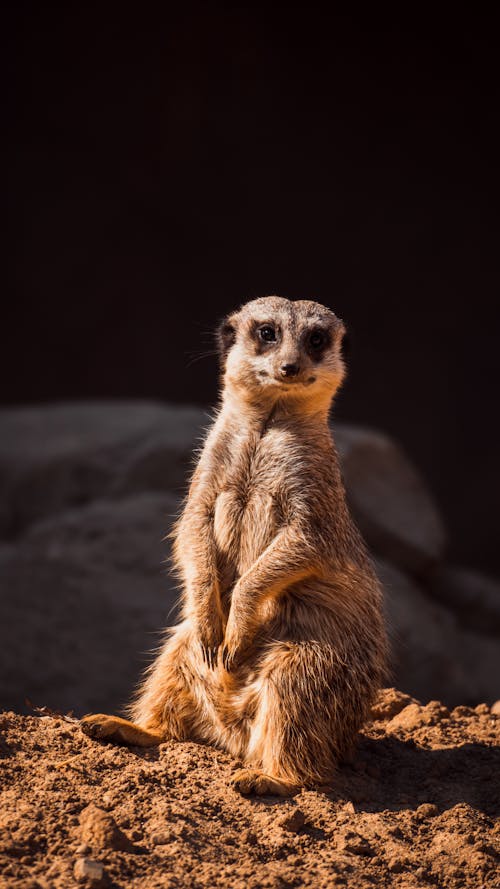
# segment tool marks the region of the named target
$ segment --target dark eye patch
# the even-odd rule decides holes
[[[329,332],[323,328],[313,328],[306,336],[305,345],[307,352],[313,360],[320,360],[331,342],[331,337]]]
[[[309,344],[311,348],[316,349],[323,347],[325,342],[325,337],[324,332],[319,330],[315,330],[310,333],[309,338]]]

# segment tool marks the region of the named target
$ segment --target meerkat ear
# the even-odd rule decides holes
[[[341,343],[343,338],[346,334],[346,328],[345,324],[341,318],[335,317],[335,324],[334,328],[335,334],[335,338]]]
[[[216,336],[216,340],[221,361],[224,361],[229,351],[234,344],[236,339],[236,330],[235,315],[231,316],[228,316],[221,321],[217,329]]]

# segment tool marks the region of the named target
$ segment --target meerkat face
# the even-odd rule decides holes
[[[331,398],[341,383],[345,372],[341,352],[341,344],[345,330],[342,321],[329,309],[317,303],[303,300],[293,301],[273,296],[251,301],[232,314],[221,324],[218,335],[221,357],[225,370],[225,383],[257,395],[294,399],[316,399],[322,396]]]

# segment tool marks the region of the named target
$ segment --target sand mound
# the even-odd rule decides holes
[[[6,712],[0,717],[1,797],[0,820],[0,885],[20,889],[63,889],[75,886],[142,887],[328,887],[342,884],[354,887],[499,887],[498,873],[500,785],[500,717],[483,704],[473,709],[458,706],[451,713],[437,701],[423,705],[393,690],[386,690],[374,710],[374,721],[364,728],[354,761],[341,767],[334,787],[303,791],[292,800],[244,798],[227,786],[236,764],[224,753],[196,743],[165,743],[148,751],[95,743],[82,734],[78,723],[51,716],[21,716]]]

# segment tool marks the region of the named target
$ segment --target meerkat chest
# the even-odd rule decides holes
[[[220,483],[220,490],[215,502],[214,519],[214,534],[217,547],[228,573],[242,574],[269,544],[283,522],[283,498],[286,487],[286,469],[282,454],[278,454],[272,437],[266,437],[255,445],[244,442],[233,450]]]

